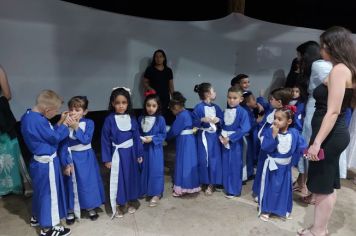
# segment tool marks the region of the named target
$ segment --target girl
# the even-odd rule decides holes
[[[216,127],[220,125],[222,118],[222,110],[215,104],[211,102],[215,100],[216,94],[210,83],[204,83],[195,86],[194,91],[198,93],[200,98],[202,101],[196,105],[193,111],[193,119],[194,127],[199,128],[197,139],[198,169],[200,184],[208,185],[207,186],[205,193],[210,196],[213,192],[214,185],[222,185],[222,173],[221,150]]]
[[[100,173],[96,157],[91,145],[91,141],[94,133],[94,125],[93,121],[84,117],[88,111],[88,99],[84,96],[75,96],[69,100],[68,105],[69,111],[69,115],[74,121],[69,123],[69,137],[62,142],[59,153],[61,158],[62,166],[72,166],[72,174],[68,173],[65,173],[64,182],[66,189],[68,214],[66,218],[66,223],[69,225],[74,223],[76,216],[79,220],[80,218],[81,209],[86,209],[90,219],[94,221],[99,217],[95,209],[105,202],[104,190]]]
[[[128,211],[131,215],[137,210],[133,205],[137,200],[139,196],[139,185],[140,181],[139,174],[139,163],[142,163],[143,159],[143,147],[139,132],[139,127],[135,118],[131,116],[132,106],[130,96],[130,90],[126,88],[120,87],[114,89],[111,94],[108,108],[111,113],[107,116],[104,122],[101,136],[102,160],[107,168],[111,169],[110,178],[110,202],[113,213],[112,217],[123,217],[123,207],[128,205]],[[115,208],[117,204],[122,207]]]
[[[185,109],[184,105],[186,100],[180,92],[174,92],[170,101],[169,106],[172,112],[176,117],[176,118],[172,126],[167,135],[167,139],[170,139],[176,137],[176,156],[174,176],[173,182],[174,182],[173,192],[173,196],[177,197],[181,196],[186,193],[192,193],[200,191],[198,171],[197,151],[195,138],[193,134],[193,122],[191,113]]]
[[[263,118],[261,122],[262,126],[258,132],[258,137],[261,143],[262,142],[265,131],[270,129],[274,119],[274,114],[276,110],[284,106],[288,105],[292,97],[292,93],[290,88],[277,88],[271,92],[270,97],[270,109],[266,110],[266,114]],[[256,174],[252,189],[253,191],[253,196],[256,202],[258,202],[258,198],[260,190],[261,177],[264,163],[265,159],[267,158],[267,154],[261,149],[258,156],[258,160],[257,165]]]
[[[160,114],[160,101],[157,95],[152,94],[147,96],[144,102],[144,116],[139,117],[140,131],[142,136],[141,138],[144,144],[144,159],[141,176],[141,196],[146,195],[152,197],[149,206],[153,207],[156,206],[164,190],[164,164],[163,145],[166,135],[166,124],[164,118]]]
[[[241,194],[242,182],[242,145],[243,137],[250,129],[250,123],[248,115],[245,109],[238,105],[242,99],[242,91],[235,87],[229,87],[227,98],[228,107],[224,113],[224,117],[220,139],[221,142],[224,146],[222,152],[223,178],[223,184],[227,199],[228,198],[232,198]]]
[[[292,206],[293,202],[292,197],[292,175],[291,170],[292,164],[297,163],[301,154],[306,145],[304,140],[299,131],[293,128],[289,128],[293,121],[295,108],[294,106],[286,106],[286,107],[279,109],[275,112],[273,124],[270,129],[266,130],[261,145],[261,149],[268,155],[264,162],[262,176],[259,203],[259,214],[261,220],[268,221],[269,217],[272,213],[284,218],[288,218],[292,210]]]
[[[296,107],[296,112],[294,116],[294,128],[295,128],[300,132],[302,132],[303,128],[303,123],[305,115],[305,97],[303,92],[301,86],[297,85],[294,85],[292,88],[292,99],[289,103],[289,105],[297,106]]]

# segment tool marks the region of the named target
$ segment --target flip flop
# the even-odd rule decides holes
[[[298,230],[297,232],[297,236],[302,236],[307,234],[308,233],[309,233],[314,236],[316,236],[311,230],[310,231],[311,227],[309,228],[303,228]]]
[[[268,222],[269,220],[269,215],[267,214],[262,214],[258,217],[263,221]]]

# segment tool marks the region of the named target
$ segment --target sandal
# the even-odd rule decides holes
[[[205,193],[206,195],[211,196],[213,193],[213,186],[211,185],[209,185],[206,190]]]
[[[302,197],[300,197],[300,201],[301,201],[306,204],[313,205],[315,205],[315,198],[314,200],[312,194]]]
[[[298,230],[297,232],[297,236],[301,236],[305,235],[309,233],[313,236],[317,236],[311,231],[311,227],[309,228],[303,228]]]
[[[173,191],[172,196],[175,197],[181,197],[182,195],[183,194],[179,194]]]
[[[269,214],[262,214],[258,217],[263,221],[268,222],[269,220]]]

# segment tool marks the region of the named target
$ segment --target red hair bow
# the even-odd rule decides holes
[[[293,105],[288,105],[284,106],[284,108],[289,110],[293,112],[294,113],[298,112],[297,111],[297,107]]]
[[[156,91],[152,89],[148,90],[144,93],[144,95],[146,98],[147,96],[156,94]]]

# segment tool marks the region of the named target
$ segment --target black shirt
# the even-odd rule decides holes
[[[150,87],[152,87],[160,98],[162,103],[168,103],[170,98],[169,91],[169,81],[173,79],[173,74],[171,69],[167,67],[166,67],[161,71],[152,66],[151,66],[146,69],[146,70],[144,74],[144,77],[148,79]]]

